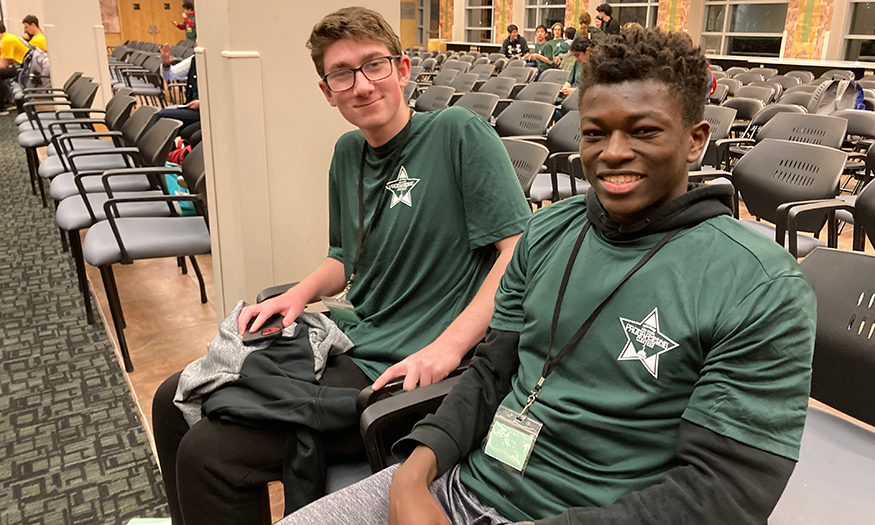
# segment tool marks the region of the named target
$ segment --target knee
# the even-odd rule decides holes
[[[169,423],[176,424],[179,418],[178,410],[173,402],[176,392],[181,371],[171,376],[162,383],[157,390],[153,398],[152,409],[152,417],[153,427],[157,433],[159,428],[164,426]]]

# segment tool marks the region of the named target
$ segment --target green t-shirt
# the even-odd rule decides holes
[[[552,48],[554,57],[561,55],[569,51],[570,47],[566,41],[562,39],[553,39],[548,41]]]
[[[542,44],[534,43],[534,52],[540,54],[549,59],[552,59],[554,55],[553,50],[553,46],[550,41],[546,41]],[[534,59],[536,63],[538,70],[542,72],[548,69],[551,69],[557,67],[553,64],[549,64],[539,59]]]
[[[531,213],[505,148],[492,128],[481,118],[465,108],[451,108],[441,111],[414,114],[408,142],[400,158],[399,167],[384,187],[381,179],[401,138],[400,134],[382,146],[368,151],[365,175],[365,226],[370,221],[381,193],[387,192],[382,212],[371,234],[348,297],[363,322],[355,326],[338,323],[356,346],[348,353],[370,378],[377,378],[386,368],[431,343],[471,301],[497,257],[493,242],[521,232]],[[358,238],[358,175],[364,138],[358,130],[343,135],[337,142],[329,176],[329,256],[344,263],[346,278],[351,274]]]
[[[675,455],[678,426],[681,418],[753,447],[796,461],[806,414],[816,315],[814,291],[795,260],[776,243],[728,216],[717,216],[684,230],[664,246],[614,294],[582,340],[565,357],[544,384],[541,395],[528,414],[543,424],[522,481],[477,448],[462,465],[461,480],[486,504],[513,521],[539,519],[559,514],[572,507],[609,505],[626,494],[660,483],[666,471],[678,465]],[[535,214],[520,239],[497,292],[491,328],[520,333],[518,370],[502,405],[518,412],[541,375],[557,293],[574,242],[586,220],[583,196],[553,204]],[[612,245],[591,228],[585,237],[568,284],[552,356],[568,341],[596,306],[664,233]]]

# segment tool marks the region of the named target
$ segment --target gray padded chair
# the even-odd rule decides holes
[[[404,100],[409,104],[413,96],[416,91],[417,86],[415,82],[411,81],[406,84],[403,90]]]
[[[518,58],[514,58],[509,60],[506,65],[506,68],[521,68],[526,66],[524,65],[526,65],[524,61]]]
[[[537,174],[530,190],[531,201],[537,204],[547,200],[554,202],[580,193],[581,181],[572,180],[571,171],[568,160],[571,155],[578,154],[580,149],[580,116],[578,111],[570,111],[559,120],[549,131],[546,137],[516,137],[530,140],[534,140],[545,145],[550,153],[546,161],[547,171]]]
[[[557,98],[562,85],[550,82],[534,82],[523,87],[514,99],[516,101],[534,101],[555,104]]]
[[[758,73],[752,72],[747,72],[745,73],[741,73],[733,76],[732,78],[739,81],[744,85],[750,84],[752,82],[759,81],[763,81],[766,79]]]
[[[499,96],[489,93],[466,93],[459,98],[453,105],[455,106],[464,107],[469,109],[488,121],[492,116],[495,107],[499,100]]]
[[[427,58],[423,59],[419,66],[423,68],[422,70],[427,72],[429,71],[433,71],[437,65],[437,61],[433,58]]]
[[[541,73],[541,74],[538,78],[537,82],[550,82],[559,84],[560,86],[564,84],[568,79],[570,72],[559,69],[548,69]]]
[[[505,68],[508,61],[506,58],[500,58],[494,62],[495,70],[496,73],[500,73]]]
[[[802,83],[806,84],[814,80],[815,76],[812,72],[808,71],[798,70],[787,72],[786,76],[790,76],[799,78]]]
[[[737,132],[742,132],[747,126],[749,122],[765,105],[761,100],[757,99],[739,97],[735,97],[720,104],[724,107],[730,107],[737,110],[736,121],[733,125],[732,131]]]
[[[542,102],[532,101],[513,101],[496,119],[495,128],[500,137],[527,135],[544,135],[547,127],[552,119],[556,109],[554,105]]]
[[[527,199],[530,199],[530,190],[534,180],[547,157],[549,153],[548,148],[544,145],[529,141],[521,140],[511,137],[500,139],[507,150],[516,174]]]
[[[73,151],[95,150],[116,147],[136,146],[143,133],[154,123],[154,116],[160,110],[151,106],[140,106],[128,119],[120,130],[112,130],[104,132],[95,132],[83,134],[64,134],[54,137],[52,142],[47,149],[49,156],[45,162],[56,156],[64,156],[60,161],[63,166],[70,167],[65,157]]]
[[[513,78],[517,84],[525,84],[529,83],[537,72],[537,69],[533,68],[525,68],[507,67],[497,76],[500,78]]]
[[[765,80],[769,80],[769,79],[778,75],[779,72],[777,68],[759,67],[757,68],[753,68],[748,71],[751,73],[755,73],[759,74],[764,77]]]
[[[738,161],[732,172],[732,184],[741,195],[748,210],[753,216],[776,225],[777,227],[758,221],[743,221],[747,226],[771,238],[788,249],[794,257],[804,257],[816,247],[827,245],[822,240],[807,236],[785,234],[786,214],[794,202],[830,199],[834,197],[847,157],[846,153],[838,149],[814,144],[771,139],[761,141],[749,152]],[[799,217],[796,226],[799,232],[819,233],[826,222],[826,214],[809,214]],[[779,114],[762,129],[761,134],[779,118],[799,116],[795,114]]]
[[[718,80],[722,78],[727,78],[727,76],[725,72],[719,71],[714,71],[712,68],[712,75],[714,76],[715,80]]]
[[[479,77],[473,73],[459,73],[448,86],[453,88],[457,94],[464,94],[472,91],[475,83]]]
[[[194,256],[210,253],[211,248],[205,194],[205,171],[203,165],[203,155],[194,156],[189,152],[193,165],[181,173],[192,193],[188,196],[160,196],[113,198],[103,202],[104,212],[107,219],[92,226],[86,234],[82,248],[84,260],[100,269],[119,345],[126,371],[131,372],[133,368],[124,334],[125,321],[119,296],[112,269],[113,263],[130,264],[135,260],[169,257],[189,257],[201,286],[201,302],[206,303],[207,299],[202,276]],[[122,204],[157,202],[169,207],[170,202],[193,201],[197,216],[143,217],[119,217],[118,213]]]
[[[109,154],[123,156],[126,164],[115,168],[164,166],[168,155],[173,145],[173,139],[181,126],[181,121],[161,118],[145,132],[135,147],[113,148],[102,150],[89,150],[72,152],[68,156],[73,171],[60,174],[51,181],[50,194],[55,201],[61,201],[69,197],[85,193],[100,193],[107,190],[100,176],[106,169],[98,169],[87,171],[81,171],[76,168],[78,159],[91,156],[100,156]],[[144,191],[156,188],[151,180],[144,176],[132,175],[125,177],[117,177],[109,182],[109,187],[114,191]]]
[[[446,62],[442,64],[441,71],[448,70],[454,70],[460,73],[467,73],[471,68],[471,62],[463,61],[460,59],[456,60],[451,60]]]
[[[65,98],[69,99],[69,90],[73,84],[82,78],[82,72],[74,72],[65,82],[62,88],[25,88],[22,93],[26,102],[40,98],[50,98],[56,96],[60,98]],[[15,121],[15,125],[17,126],[30,119],[25,111],[16,116]]]
[[[760,100],[765,105],[770,103],[773,99],[775,95],[775,90],[770,88],[750,85],[745,85],[737,90],[735,94],[735,98],[748,98]]]
[[[875,426],[875,406],[872,402],[875,382],[875,360],[872,356],[871,328],[873,291],[870,280],[859,278],[875,274],[875,255],[818,248],[800,263],[815,287],[817,299],[817,324],[811,383],[811,397],[870,426]],[[875,470],[875,430],[863,427],[819,407],[809,406],[803,434],[799,460],[789,481],[769,520],[770,525],[863,524],[875,521],[875,499],[871,498],[872,475]]]
[[[459,71],[455,69],[450,69],[442,68],[438,74],[434,77],[433,81],[430,85],[437,86],[449,86],[455,78],[459,73]],[[430,84],[425,84],[424,87],[428,87]]]
[[[482,65],[487,65],[491,64],[491,63],[487,57],[482,57],[478,58],[473,62],[472,67],[476,67]]]
[[[415,84],[418,80],[423,71],[422,66],[412,66],[410,70],[410,79],[409,83],[413,83]]]
[[[494,94],[503,99],[509,98],[511,92],[516,82],[513,78],[499,77],[492,77],[483,84],[477,92]]]
[[[786,75],[779,75],[768,79],[768,81],[780,84],[785,90],[795,86],[801,85],[802,83],[801,79],[798,77]]]
[[[772,102],[777,101],[783,93],[784,88],[780,83],[774,82],[770,80],[760,82],[758,81],[750,83],[748,86],[753,87],[760,87],[767,88],[773,92]]]
[[[473,63],[478,57],[472,54],[467,54],[462,56],[461,56],[457,59],[462,62],[467,62],[469,65]]]
[[[724,84],[717,84],[713,93],[709,97],[709,104],[714,105],[719,105],[723,103],[727,98],[729,91],[729,87]]]
[[[801,106],[807,110],[812,98],[812,93],[801,91],[798,91],[790,93],[785,92],[779,101],[780,104],[790,105],[791,104]]]
[[[727,86],[729,95],[734,96],[735,92],[742,86],[741,82],[733,78],[724,78],[716,81],[718,85],[723,85]]]
[[[806,93],[811,94],[817,89],[817,86],[812,84],[805,84],[801,85],[795,86],[789,88],[785,91],[785,95],[798,92],[802,92]]]
[[[733,108],[721,106],[709,106],[704,107],[704,119],[711,125],[711,133],[709,143],[706,149],[701,164],[715,167],[719,165],[717,151],[716,141],[723,139],[728,138],[732,124],[734,123],[737,111]]]
[[[740,74],[745,73],[750,70],[749,69],[745,67],[733,66],[735,67],[731,67],[725,71],[728,76],[731,77],[735,77],[733,76]]]
[[[575,89],[563,100],[560,107],[560,111],[563,116],[569,112],[578,110],[579,102],[579,90]]]
[[[417,112],[426,112],[439,110],[448,107],[450,101],[455,90],[451,87],[447,86],[439,86],[435,85],[428,88],[417,98],[414,107]]]
[[[830,69],[822,74],[818,79],[844,79],[853,80],[855,76],[854,72],[850,70],[836,69]]]
[[[478,75],[478,80],[484,81],[488,81],[492,76],[495,70],[495,66],[487,63],[474,66],[470,72],[474,74]]]

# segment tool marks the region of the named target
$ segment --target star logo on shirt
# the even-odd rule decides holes
[[[411,191],[421,179],[408,178],[406,169],[402,166],[396,179],[385,184],[386,190],[392,192],[392,198],[390,204],[390,209],[395,207],[399,203],[403,203],[412,208]]]
[[[632,360],[639,360],[654,378],[658,378],[659,355],[680,346],[663,334],[659,327],[658,308],[655,308],[640,322],[620,317],[620,321],[626,336],[627,340],[622,352],[618,358],[619,361]]]

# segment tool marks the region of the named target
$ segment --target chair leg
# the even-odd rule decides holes
[[[86,317],[88,324],[93,324],[95,321],[93,310],[90,298],[90,292],[87,281],[85,266],[81,245],[81,241],[78,230],[74,230],[66,232],[69,239],[70,248],[74,259],[80,291],[82,293],[86,312]]]
[[[188,271],[184,255],[183,257],[177,257],[177,261],[178,265],[181,269],[182,274],[185,275],[189,272]]]
[[[62,251],[66,253],[69,249],[66,232],[59,227],[60,239],[61,239]],[[56,212],[60,201],[54,201]]]
[[[100,267],[100,269],[114,325],[115,325],[119,346],[125,369],[129,373],[133,371],[133,367],[127,346],[123,330],[121,306],[112,270],[110,265],[105,265]]]
[[[32,148],[25,148],[26,157],[32,190],[32,193],[35,197],[36,193],[36,180],[38,176],[34,169],[32,155],[36,151]]]
[[[190,261],[193,268],[198,279],[201,297],[201,303],[203,304],[207,303],[207,298],[206,294],[205,285],[202,274],[196,261],[195,256],[189,256]]]

